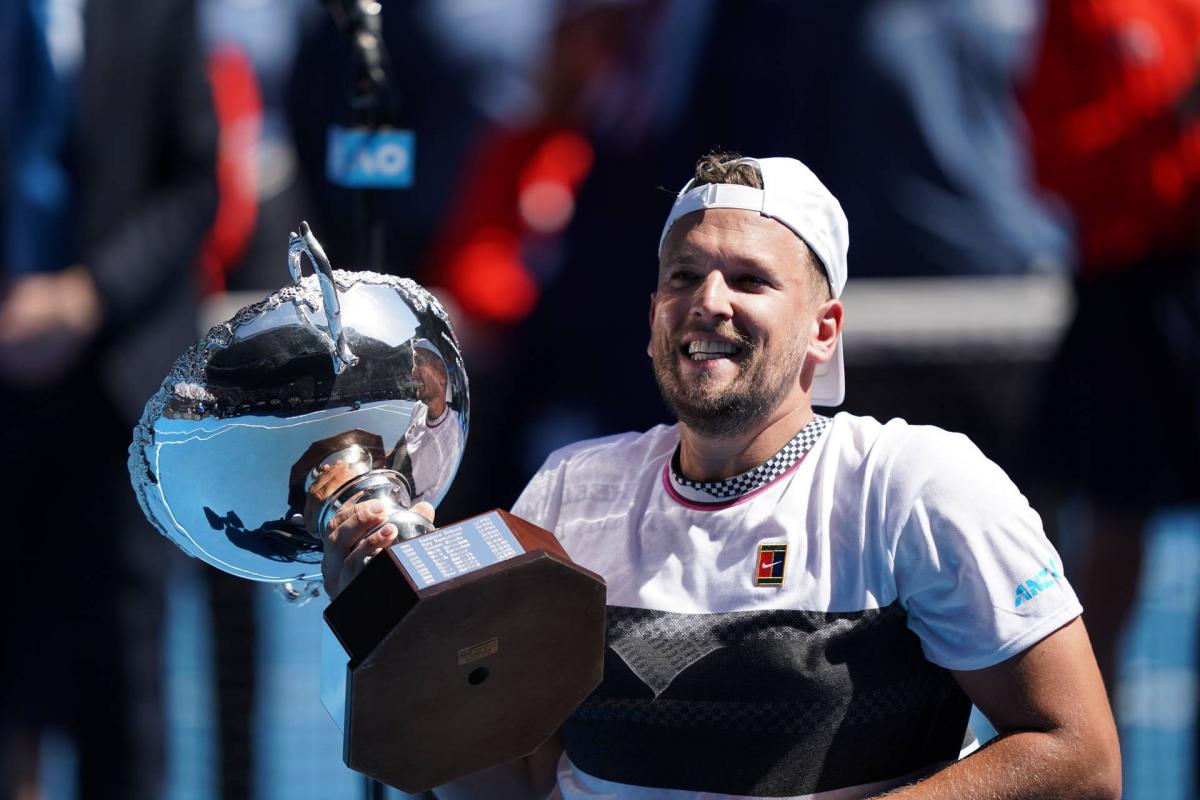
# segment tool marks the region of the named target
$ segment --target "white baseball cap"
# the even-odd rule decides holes
[[[658,248],[660,259],[667,234],[674,223],[689,212],[712,208],[729,208],[753,211],[776,220],[790,229],[806,243],[824,267],[834,298],[841,297],[847,278],[848,222],[838,201],[807,166],[793,158],[779,157],[758,159],[746,157],[732,161],[727,164],[752,164],[761,171],[763,189],[731,184],[696,184],[694,179],[688,181],[679,192],[663,228]],[[837,406],[844,401],[845,385],[842,341],[840,334],[830,362],[817,366],[812,391],[814,405]]]

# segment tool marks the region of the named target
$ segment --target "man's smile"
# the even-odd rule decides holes
[[[744,347],[731,339],[715,335],[704,335],[690,334],[684,337],[679,349],[681,353],[685,358],[695,362],[701,362],[722,359],[734,360],[744,352]]]

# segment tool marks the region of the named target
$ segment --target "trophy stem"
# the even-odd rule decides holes
[[[348,504],[376,501],[383,503],[387,513],[386,521],[367,535],[389,523],[396,525],[399,540],[408,540],[434,530],[433,524],[423,516],[409,509],[412,499],[411,489],[403,476],[397,471],[385,469],[374,469],[350,479],[326,499],[319,513],[318,525],[323,535],[328,535],[330,522],[339,509]]]

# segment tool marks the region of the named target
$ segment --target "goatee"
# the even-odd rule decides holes
[[[654,375],[664,402],[679,421],[700,435],[715,438],[727,438],[747,433],[763,421],[784,398],[799,378],[800,360],[794,361],[795,367],[790,369],[783,366],[772,374],[764,361],[764,354],[758,344],[743,339],[738,357],[739,375],[725,386],[719,386],[716,377],[704,374],[691,384],[685,383],[675,348],[656,348],[652,360]]]

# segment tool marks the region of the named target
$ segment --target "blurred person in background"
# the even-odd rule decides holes
[[[337,266],[413,277],[440,291],[421,265],[443,227],[455,216],[451,209],[459,189],[458,178],[481,132],[524,114],[537,97],[528,73],[538,56],[558,0],[417,0],[384,5],[380,19],[388,58],[389,89],[380,112],[385,122],[415,131],[414,185],[408,189],[367,190],[368,201],[326,177],[327,135],[330,125],[352,125],[356,115],[350,101],[354,58],[346,40],[336,28],[331,13],[318,16],[304,32],[286,99],[303,186],[312,203],[312,225]],[[490,502],[493,467],[486,459],[488,433],[502,427],[503,403],[494,399],[509,391],[507,348],[501,336],[473,336],[469,320],[459,313],[454,298],[441,291],[463,343],[471,371],[474,425],[473,442],[443,507],[449,516],[467,516]],[[382,263],[364,263],[366,235],[356,214],[368,202],[373,220],[383,220]],[[496,291],[497,303],[507,300]]]
[[[856,273],[863,277],[958,275],[1014,275],[1065,270],[1071,245],[1063,225],[1034,191],[1017,93],[1033,54],[1045,0],[862,0],[852,3],[724,2],[715,3],[704,57],[691,84],[695,95],[677,132],[711,147],[712,142],[735,144],[746,150],[797,153],[824,176],[856,223]],[[737,98],[736,112],[712,99],[719,97]]]
[[[299,221],[308,217],[286,112],[286,90],[302,33],[313,19],[326,13],[319,3],[308,0],[200,0],[199,9],[200,30],[220,133],[217,162],[218,200],[215,218],[200,250],[199,265],[204,299],[220,304],[223,290],[255,292],[258,298],[290,281],[282,246]],[[259,741],[254,733],[262,670],[259,663],[261,587],[255,582],[237,578],[220,570],[204,568],[198,572],[206,588],[211,620],[211,646],[216,708],[219,796],[224,800],[246,800],[258,796]]]
[[[201,29],[221,132],[218,165],[220,199],[216,218],[205,241],[201,257],[205,293],[223,290],[274,291],[290,279],[279,245],[312,210],[305,193],[287,106],[287,92],[305,34],[323,22],[328,12],[313,0],[200,0]]]
[[[195,338],[194,262],[215,204],[215,125],[191,0],[20,0],[0,4],[0,254],[0,417],[5,445],[3,471],[15,499],[10,517],[16,536],[8,564],[10,606],[3,627],[3,793],[14,798],[38,797],[39,745],[44,733],[60,730],[73,740],[78,766],[77,785],[81,798],[157,798],[163,790],[162,632],[166,547],[144,521],[130,488],[126,463],[131,428],[176,355]],[[69,525],[72,537],[53,536],[32,500],[54,486],[57,526]]]
[[[710,11],[707,0],[558,0],[540,4],[544,15],[535,47],[520,71],[524,93],[510,93],[507,104],[491,103],[492,112],[477,132],[459,168],[442,222],[420,262],[421,278],[450,299],[471,362],[475,445],[467,453],[454,486],[478,504],[510,504],[524,476],[538,465],[556,438],[587,435],[575,425],[575,413],[589,421],[597,395],[576,398],[573,384],[580,367],[555,345],[578,319],[562,320],[571,313],[552,300],[561,284],[578,285],[589,263],[617,242],[586,242],[589,252],[579,253],[573,239],[581,194],[595,177],[592,168],[598,152],[643,153],[680,113],[689,95],[685,90]],[[501,475],[488,463],[486,453],[515,451],[521,468]],[[623,196],[604,212],[607,220],[616,208],[623,217],[637,201]],[[616,297],[616,317],[623,318],[624,298]],[[617,325],[610,335],[621,337],[630,329]],[[610,264],[615,276],[627,265]],[[621,230],[616,241],[627,239],[631,233]]]
[[[1110,696],[1117,686],[1118,644],[1137,592],[1147,525],[1153,513],[1170,505],[1200,501],[1200,4],[1192,0],[1056,0],[1050,3],[1038,60],[1023,102],[1032,130],[1038,177],[1071,210],[1078,244],[1077,309],[1048,377],[1041,445],[1063,491],[1081,493],[1086,503],[1078,552],[1081,593],[1089,609],[1089,628]]]

